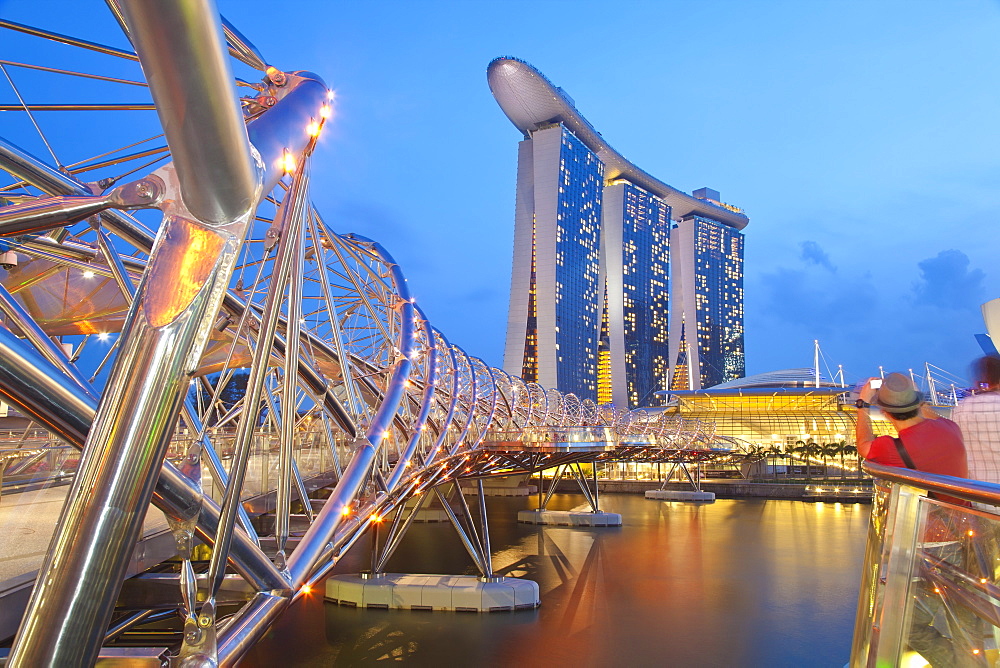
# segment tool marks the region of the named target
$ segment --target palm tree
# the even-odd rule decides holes
[[[791,449],[791,452],[797,455],[802,459],[805,460],[806,465],[805,474],[808,480],[809,477],[808,458],[809,447],[803,440],[798,440]]]
[[[807,474],[810,480],[811,478],[811,459],[822,456],[823,451],[823,447],[811,440],[807,444]],[[825,459],[824,461],[824,467],[825,465]]]
[[[845,440],[844,442],[843,440],[837,443],[839,453],[841,462],[841,478],[844,478],[846,475],[846,468],[844,458],[848,447]]]
[[[824,444],[822,447],[822,454],[824,463],[824,467],[826,467],[826,463],[827,457],[835,457],[841,453],[841,444],[836,442]],[[828,468],[825,472],[827,478],[829,478]],[[843,474],[843,468],[841,468],[841,478]]]
[[[860,459],[858,451],[856,446],[852,444],[845,444],[843,447],[844,454],[849,455],[854,455],[856,459],[857,467],[858,478],[861,478],[862,474],[860,468]]]
[[[777,444],[773,444],[768,448],[767,453],[771,458],[771,467],[772,477],[777,477],[776,468],[776,462],[779,457],[784,457],[784,452]]]

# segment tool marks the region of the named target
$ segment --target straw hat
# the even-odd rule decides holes
[[[896,372],[888,374],[884,379],[881,386],[877,391],[874,402],[886,412],[895,414],[908,412],[920,406],[923,401],[922,395],[914,386],[913,382],[905,375]]]

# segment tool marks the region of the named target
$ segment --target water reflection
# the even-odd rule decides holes
[[[842,666],[847,661],[869,510],[869,505],[821,504],[788,501],[722,500],[706,505],[661,502],[628,495],[605,495],[601,506],[623,515],[623,528],[542,527],[516,524],[516,511],[534,505],[527,499],[493,499],[489,500],[494,566],[501,574],[535,579],[540,585],[542,608],[529,612],[482,614],[360,610],[324,604],[317,598],[297,604],[243,663],[248,666],[366,665],[399,660],[415,665],[642,666]],[[416,524],[387,569],[394,572],[475,573],[450,525]],[[362,544],[337,569],[346,572],[365,568],[369,555]],[[566,510],[583,502],[580,495],[556,495],[549,508]]]

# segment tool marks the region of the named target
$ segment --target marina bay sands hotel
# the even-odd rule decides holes
[[[743,231],[749,220],[739,208],[721,202],[719,193],[706,187],[688,195],[645,173],[616,152],[576,109],[574,101],[530,64],[508,56],[492,60],[487,71],[489,85],[502,110],[524,136],[518,147],[513,265],[504,364],[505,371],[544,385],[623,408],[657,405],[656,391],[667,389],[699,389],[744,376]]]

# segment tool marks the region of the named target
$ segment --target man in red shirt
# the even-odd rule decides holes
[[[872,387],[871,379],[863,385],[857,405],[856,441],[858,452],[863,457],[878,464],[913,468],[925,472],[967,478],[968,472],[966,453],[960,428],[952,421],[938,416],[933,410],[923,404],[922,397],[908,377],[897,372],[886,376],[877,390]],[[901,447],[897,448],[893,437],[885,435],[875,438],[867,408],[872,403],[878,405],[898,433]]]
[[[859,454],[870,461],[885,465],[911,468],[926,472],[968,478],[967,456],[958,424],[939,416],[927,406],[909,378],[899,373],[891,373],[883,379],[876,391],[870,379],[862,386],[857,403],[856,441]],[[948,668],[967,664],[960,660],[968,658],[952,639],[942,634],[935,625],[941,598],[932,584],[921,579],[913,588],[914,600],[910,628],[906,641],[910,648],[918,652],[933,668]],[[868,410],[871,402],[878,405],[896,430],[899,439],[886,435],[875,438]],[[926,541],[941,541],[942,537],[932,537],[932,522],[928,519],[923,546],[933,551],[933,545],[959,546],[956,540],[934,543]],[[939,501],[968,506],[966,501],[937,495]]]

